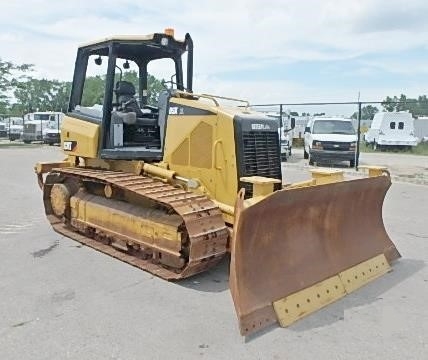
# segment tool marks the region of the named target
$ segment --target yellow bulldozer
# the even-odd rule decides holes
[[[56,232],[167,280],[183,279],[213,267],[230,252],[230,287],[242,335],[248,335],[276,322],[285,326],[339,298],[390,270],[390,262],[401,256],[386,233],[382,219],[383,200],[391,183],[387,169],[371,167],[368,177],[345,181],[340,171],[313,170],[312,178],[303,182],[283,185],[277,120],[252,110],[247,101],[193,93],[193,41],[188,33],[183,40],[176,39],[172,30],[144,36],[116,36],[85,44],[78,48],[68,111],[61,128],[61,146],[67,157],[61,162],[39,162],[35,167],[47,217]],[[156,106],[152,103],[155,90],[148,88],[149,70],[167,69],[173,74],[170,83],[158,93]],[[104,64],[102,96],[92,96],[88,73]],[[128,81],[126,70],[132,65],[138,81]]]

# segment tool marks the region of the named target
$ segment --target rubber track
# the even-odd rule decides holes
[[[149,260],[141,259],[82,234],[53,215],[49,209],[45,206],[47,217],[55,231],[93,248],[167,280],[178,280],[204,271],[218,263],[225,254],[229,232],[224,222],[220,209],[210,200],[206,196],[192,193],[155,179],[130,173],[80,168],[62,168],[53,170],[48,174],[44,187],[44,193],[45,205],[50,196],[50,190],[58,178],[74,177],[82,181],[94,181],[105,185],[109,184],[112,188],[133,193],[133,196],[138,196],[160,204],[172,210],[182,217],[190,241],[189,260],[180,273]]]

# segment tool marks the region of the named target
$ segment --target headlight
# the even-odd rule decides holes
[[[350,148],[349,146],[350,150],[355,150],[356,148],[356,142],[352,142],[351,144],[350,142]]]
[[[315,149],[321,150],[323,149],[322,145],[323,144],[319,141],[314,140],[312,146],[313,144],[312,148]]]

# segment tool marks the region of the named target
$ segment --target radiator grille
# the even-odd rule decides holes
[[[259,131],[251,131],[249,132],[243,132],[243,165],[243,172],[240,176],[261,176],[278,179],[281,179],[281,166],[279,144],[279,137],[277,132]],[[245,198],[248,198],[252,196],[252,184],[245,183],[241,182],[240,187],[245,187],[246,194]]]
[[[326,141],[322,141],[322,146],[324,150],[341,151],[348,151],[350,146],[350,143],[348,142],[338,142]]]

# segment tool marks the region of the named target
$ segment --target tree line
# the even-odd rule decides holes
[[[32,74],[34,70],[34,65],[30,64],[18,64],[8,61],[3,61],[0,57],[0,114],[13,115],[21,116],[27,113],[38,111],[58,111],[65,112],[67,111],[71,85],[71,81],[50,80],[45,78],[41,79],[35,78]],[[102,104],[102,100],[104,96],[105,84],[106,79],[104,75],[88,76],[85,81],[81,106],[91,106],[95,104]],[[160,80],[149,74],[148,77],[148,104],[156,105],[159,94],[165,87]],[[132,70],[123,72],[123,80],[131,81],[138,90],[138,73]]]
[[[36,111],[67,111],[69,97],[71,89],[71,82],[58,80],[40,79],[31,76],[35,66],[31,64],[18,64],[8,61],[3,61],[0,57],[0,114],[20,115]],[[405,94],[398,96],[388,96],[380,103],[384,111],[409,111],[414,117],[423,116],[428,116],[428,99],[426,95],[422,95],[417,98],[408,98]],[[81,106],[91,106],[95,104],[102,104],[105,86],[105,76],[99,75],[86,78]],[[156,105],[159,93],[165,88],[160,79],[148,74],[148,104]],[[361,120],[371,120],[375,114],[380,111],[378,107],[371,105],[366,105],[361,108]],[[138,75],[136,71],[132,70],[123,72],[123,80],[130,81],[138,89]],[[358,119],[358,112],[354,112],[350,117]],[[308,113],[302,113],[302,116],[311,115]],[[298,112],[294,112],[294,116],[298,116]]]
[[[426,95],[421,95],[416,98],[408,98],[406,95],[402,94],[399,96],[388,96],[382,101],[381,106],[383,107],[383,111],[390,112],[407,111],[411,113],[413,117],[428,116],[428,99]],[[374,116],[379,110],[376,106],[370,105],[366,105],[361,108],[361,120],[372,120]],[[358,119],[358,112],[354,112],[350,118]]]

